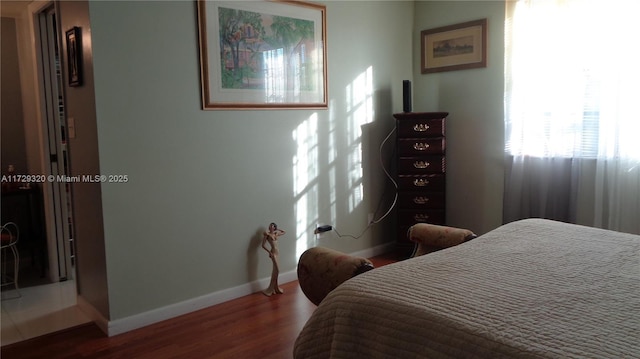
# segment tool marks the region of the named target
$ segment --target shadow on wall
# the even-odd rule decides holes
[[[363,179],[363,184],[367,194],[370,199],[368,212],[374,215],[372,220],[381,222],[375,225],[384,227],[371,233],[373,243],[379,243],[388,242],[395,234],[393,223],[394,218],[392,211],[395,204],[394,200],[396,189],[391,180],[388,176],[395,172],[393,155],[395,150],[395,133],[391,133],[395,128],[395,118],[393,117],[391,88],[383,88],[374,92],[375,121],[362,126],[363,171],[366,174]],[[387,221],[382,222],[383,218]]]
[[[258,269],[259,255],[262,250],[261,246],[263,235],[266,230],[265,228],[259,228],[251,238],[247,250],[247,269],[248,281],[251,285],[252,292],[256,292],[263,289],[258,282]]]

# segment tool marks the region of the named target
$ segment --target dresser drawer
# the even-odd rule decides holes
[[[445,216],[445,209],[433,209],[431,210],[398,210],[398,225],[407,228],[417,223],[444,224]]]
[[[412,137],[443,137],[445,134],[445,118],[437,119],[404,118],[398,122],[397,136],[403,138]]]
[[[398,160],[397,170],[399,175],[422,174],[445,173],[445,156],[427,155],[428,156],[414,157],[400,157]]]
[[[414,244],[408,238],[407,234],[410,227],[418,223],[426,223],[440,225],[445,225],[445,210],[417,211],[402,211],[398,211],[398,227],[397,239],[399,244],[404,244],[412,246]]]
[[[420,190],[429,191],[440,191],[444,192],[446,184],[444,174],[431,174],[429,175],[399,175],[397,179],[398,188],[402,190],[412,190],[416,191]]]
[[[402,191],[398,193],[398,209],[442,209],[445,205],[445,195],[441,192],[406,192]]]
[[[434,138],[414,138],[398,139],[398,154],[402,156],[416,156],[436,154],[444,154],[445,150],[445,139],[442,137],[436,137]]]

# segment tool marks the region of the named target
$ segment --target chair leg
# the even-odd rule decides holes
[[[19,252],[15,246],[10,246],[9,248],[3,247],[1,257],[2,255],[2,280],[7,280],[7,283],[2,283],[2,287],[13,284],[15,291],[17,295],[9,297],[2,296],[2,300],[9,299],[13,299],[20,298],[21,296],[18,283],[19,273],[19,258],[20,260]],[[10,249],[13,256],[13,277],[12,281],[9,281],[11,277],[6,276],[6,265],[7,253],[6,249]]]
[[[19,271],[20,266],[19,264],[20,258],[19,253],[16,247],[17,246],[12,246],[11,248],[14,258],[14,278],[13,283],[17,292],[19,289],[18,285]]]

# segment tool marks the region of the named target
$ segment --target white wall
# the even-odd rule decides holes
[[[61,1],[56,4],[61,35],[75,26],[81,27],[83,71],[83,85],[78,87],[69,87],[65,80],[65,110],[68,118],[74,118],[75,128],[75,137],[69,137],[70,163],[71,175],[92,175],[101,173],[98,150],[98,130],[96,119],[94,81],[92,59],[92,30],[89,18],[89,5],[87,1]],[[72,187],[74,238],[77,255],[76,267],[79,304],[87,303],[98,313],[95,319],[105,321],[110,318],[109,285],[107,281],[107,265],[103,219],[102,191],[99,183],[74,183]],[[66,61],[66,41],[62,41],[62,53]]]
[[[7,174],[9,164],[13,165],[16,174],[22,174],[29,173],[26,153],[25,132],[25,126],[22,108],[22,93],[20,77],[16,22],[15,18],[2,17],[0,21],[1,27],[0,34],[2,38],[0,42],[2,48],[0,52],[1,76],[2,80],[0,93],[2,93],[0,110],[1,126],[1,159],[0,163],[2,174]]]
[[[16,76],[13,80],[19,79],[19,84],[15,85],[13,90],[2,91],[2,102],[8,102],[12,104],[13,115],[21,117],[23,129],[22,134],[23,140],[13,139],[22,142],[20,147],[24,146],[24,153],[19,156],[26,158],[26,169],[24,165],[17,166],[16,171],[24,173],[39,174],[46,173],[45,169],[49,162],[48,156],[43,155],[43,129],[38,108],[34,104],[38,102],[40,94],[37,85],[38,74],[35,57],[34,21],[33,14],[52,4],[45,1],[35,0],[33,1],[2,1],[0,8],[3,17],[8,17],[15,21],[15,35],[16,45],[15,54],[19,63],[19,69],[12,75]],[[12,81],[12,77],[3,73],[2,78],[3,87]],[[7,169],[8,163],[5,163],[4,142],[3,138],[3,170]],[[21,110],[15,107],[19,102],[22,106]],[[13,136],[21,136],[17,131]],[[3,113],[3,123],[6,117]],[[2,36],[8,36],[3,32]],[[13,91],[19,92],[9,94]]]
[[[503,100],[504,92],[504,1],[417,1],[415,12],[414,51],[414,111],[445,111],[450,113],[447,123],[447,225],[468,228],[480,235],[502,224],[502,207],[504,172],[503,160],[504,156]],[[488,18],[488,66],[484,68],[426,74],[420,74],[420,31],[475,20]]]
[[[412,77],[413,3],[400,1],[352,2],[327,2],[329,110],[227,111],[200,111],[200,88],[195,1],[124,2],[89,1],[100,174],[126,174],[130,181],[125,184],[102,184],[102,196],[110,318],[116,320],[269,277],[271,266],[268,256],[259,248],[261,233],[272,220],[288,233],[280,241],[282,272],[294,270],[300,250],[320,243],[349,253],[396,240],[387,234],[392,218],[366,232],[360,239],[336,238],[335,233],[327,234],[318,242],[312,232],[317,223],[331,223],[343,234],[360,234],[388,186],[378,161],[378,145],[394,125],[392,113],[401,111],[401,81]],[[389,161],[391,147],[383,156]],[[360,103],[367,92],[369,102]]]

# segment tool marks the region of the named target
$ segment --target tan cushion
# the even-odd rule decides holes
[[[438,250],[454,246],[477,237],[471,230],[423,223],[419,223],[409,228],[407,235],[409,239],[417,244],[417,245],[412,257],[418,256]]]
[[[297,273],[300,286],[304,294],[308,297],[310,301],[317,305],[321,302],[328,293],[345,281],[356,275],[374,268],[372,262],[365,258],[355,257],[332,249],[321,247],[313,247],[304,252],[300,257],[297,269]]]

